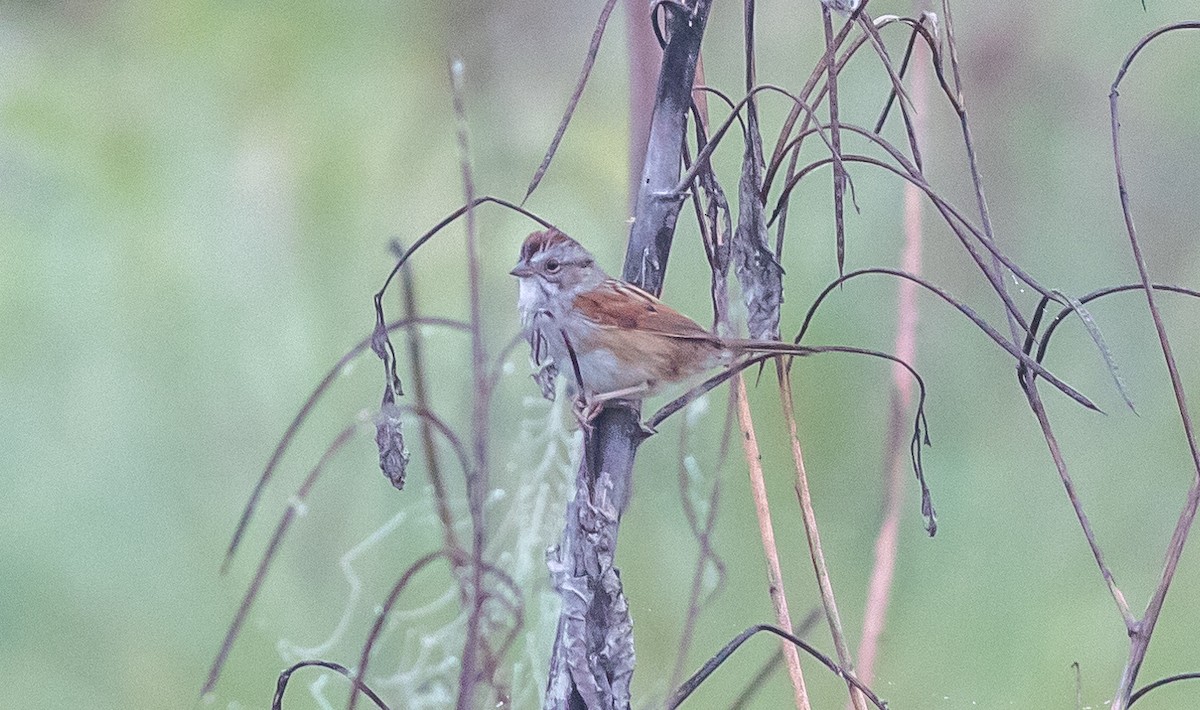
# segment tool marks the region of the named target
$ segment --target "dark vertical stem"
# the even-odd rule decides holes
[[[696,0],[693,5],[668,6],[668,42],[664,51],[642,174],[638,186],[634,218],[622,274],[624,279],[656,295],[661,292],[669,252],[676,222],[683,200],[674,190],[680,176],[681,155],[696,66],[703,34],[712,0]]]
[[[831,144],[835,227],[837,261],[839,277],[844,273],[845,247],[844,195],[846,175],[841,156],[841,147],[837,77],[836,47],[832,24],[832,13],[827,5],[822,4],[822,11],[826,48],[825,63],[827,70],[826,84],[828,97],[829,128]]]
[[[462,550],[454,530],[453,517],[450,509],[432,425],[423,417],[418,424],[422,441],[422,448],[430,481],[434,491],[435,505],[443,530],[444,543],[448,549]],[[419,325],[415,324],[407,329],[409,361],[414,400],[418,409],[429,410],[429,395],[423,351],[423,341]],[[401,271],[402,308],[404,319],[415,319],[418,314],[415,293],[414,279],[410,265],[406,264]]]
[[[585,441],[585,451],[578,474],[576,496],[569,506],[562,541],[548,557],[554,582],[563,600],[543,706],[547,708],[630,708],[631,700],[629,686],[634,666],[631,617],[613,561],[621,512],[629,499],[634,457],[644,435],[638,410],[623,406],[608,406],[600,413]],[[668,41],[664,50],[642,173],[637,188],[634,217],[622,278],[655,294],[661,291],[667,259],[682,198],[673,191],[681,169],[686,119],[701,42],[712,0],[695,0],[694,4],[667,6]]]
[[[955,95],[954,106],[959,119],[981,222],[981,227],[987,242],[994,244],[995,238],[989,210],[984,192],[981,173],[970,127],[970,123],[962,90],[953,18],[950,7],[950,0],[943,0],[943,12],[947,42],[947,52],[951,64]],[[990,265],[993,276],[992,280],[1002,298],[1007,300],[1008,292],[1003,269],[998,257],[993,252]],[[1022,340],[1021,327],[1012,311],[1005,310],[1013,343],[1019,344]]]
[[[745,89],[750,98],[747,105],[748,112],[756,110],[756,100],[751,93],[757,82],[756,75],[754,21],[756,4],[755,0],[745,0],[743,5],[744,41]]]

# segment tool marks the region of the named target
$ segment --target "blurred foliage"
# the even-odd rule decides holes
[[[150,708],[194,706],[207,667],[285,500],[340,427],[378,404],[379,366],[365,361],[341,379],[288,456],[230,576],[216,571],[241,505],[285,425],[324,371],[371,327],[370,298],[389,269],[388,239],[410,241],[462,201],[448,96],[447,57],[464,57],[478,191],[519,198],[564,108],[600,7],[595,3],[91,2],[5,2],[0,7],[0,420],[0,666],[7,672],[0,707]],[[1081,663],[1085,705],[1101,706],[1113,693],[1127,641],[1004,356],[948,308],[924,299],[917,364],[930,386],[927,468],[942,519],[938,538],[925,539],[911,488],[893,603],[875,690],[897,708],[1074,707],[1072,661]],[[1119,62],[1138,37],[1179,15],[1180,3],[962,3],[956,12],[968,99],[996,230],[1005,249],[1046,283],[1075,294],[1133,278],[1111,167],[1106,93]],[[1135,609],[1145,604],[1190,477],[1186,451],[1145,307],[1135,293],[1093,307],[1135,395],[1139,416],[1126,412],[1081,327],[1063,328],[1048,363],[1109,413],[1091,416],[1047,390],[1049,405],[1103,548]],[[362,598],[334,659],[349,663],[393,575],[439,543],[426,481],[414,464],[409,489],[397,494],[378,473],[368,426],[319,483],[234,651],[214,704],[265,708],[280,667],[278,641],[314,646],[336,626],[349,590],[338,559],[390,519],[400,531],[356,559]],[[856,641],[880,508],[883,428],[889,384],[887,368],[846,356],[801,362],[795,379],[818,516],[847,630]],[[1155,43],[1126,81],[1122,114],[1134,209],[1157,280],[1197,285],[1199,38],[1180,34]],[[678,421],[644,446],[619,558],[638,633],[637,696],[661,699],[674,658],[696,551],[677,502]],[[531,207],[585,242],[616,272],[627,227],[624,19],[616,13],[576,120]],[[715,545],[729,568],[729,585],[701,620],[688,669],[746,626],[770,619],[761,551],[738,457],[711,471],[724,396],[718,390],[692,441],[701,472],[723,481]],[[784,330],[795,329],[810,298],[835,275],[828,178],[821,172],[796,193],[788,249]],[[797,618],[817,603],[769,376],[755,395],[791,606]],[[760,80],[798,86],[822,52],[817,3],[759,3]],[[901,239],[899,182],[852,165],[860,213],[848,217],[848,268],[896,261]],[[813,341],[891,348],[895,283],[877,277],[846,286],[819,315]],[[516,332],[515,290],[506,272],[529,223],[490,207],[480,211],[487,337],[494,352]],[[1200,582],[1194,545],[1186,552],[1141,678],[1200,669],[1195,628]],[[462,228],[450,229],[414,261],[422,310],[464,316]],[[930,217],[925,272],[999,324],[1000,312],[962,251]],[[969,213],[972,204],[958,129],[947,107],[937,104],[926,151],[931,179]],[[734,92],[741,83],[740,3],[717,3],[704,51],[708,82]],[[437,404],[458,425],[467,420],[466,343],[457,334],[429,335]],[[682,220],[665,296],[703,321],[708,283],[694,225]],[[883,74],[863,59],[842,78],[843,120],[869,125],[882,101]],[[755,639],[691,703],[722,708],[777,645]],[[1163,303],[1187,384],[1196,392],[1197,304],[1167,297]],[[515,444],[516,416],[496,416],[496,498],[529,462]],[[520,353],[501,387],[496,411],[543,417]],[[537,697],[546,638],[528,640],[521,683]],[[817,707],[837,707],[845,688],[809,663]],[[1138,703],[1144,709],[1186,707],[1196,688],[1176,685]],[[783,707],[791,693],[781,674],[759,696],[758,707]],[[441,569],[410,593],[415,607],[449,587]],[[734,184],[740,147],[716,154],[727,189]],[[776,127],[786,106],[764,98],[764,127]],[[872,11],[909,13],[910,4],[878,0]],[[311,703],[297,686],[290,708]],[[546,538],[520,553],[538,559]]]

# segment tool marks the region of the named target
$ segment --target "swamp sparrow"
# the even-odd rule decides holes
[[[519,278],[519,306],[524,334],[531,346],[535,362],[544,369],[552,367],[566,375],[585,424],[596,415],[607,400],[641,400],[664,385],[686,379],[720,366],[728,366],[746,353],[806,354],[807,348],[783,342],[721,339],[638,287],[609,277],[582,245],[555,228],[531,233],[522,245],[519,261],[510,274]]]

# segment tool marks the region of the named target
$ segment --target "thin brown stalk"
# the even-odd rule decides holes
[[[910,25],[912,28],[898,72],[897,80],[903,80],[911,61],[918,39],[928,39],[926,24],[932,22],[933,13],[923,12],[920,19],[908,18],[898,18],[899,22]],[[923,171],[923,162],[913,120],[916,104],[914,100],[911,112],[903,100],[899,104],[914,164]],[[880,134],[885,124],[891,107],[896,101],[898,94],[894,87],[885,103],[882,111],[873,131]],[[928,59],[934,62],[939,60],[935,54]],[[928,104],[927,98],[924,104]],[[933,50],[929,49],[931,55]]]
[[[768,502],[760,453],[748,400],[744,377],[740,374],[733,379],[737,404],[738,421],[743,435],[743,447],[747,463],[752,494],[767,566],[768,591],[775,611],[776,619],[782,628],[788,629],[792,627]],[[798,710],[811,710],[797,649],[789,643],[782,643],[782,650],[794,691],[795,704]]]
[[[949,0],[943,0],[942,4],[947,50],[951,66],[955,96],[954,107],[959,119],[960,127],[966,152],[982,228],[987,243],[996,243],[988,206],[983,187],[981,171],[972,135],[962,87],[955,34],[955,28]],[[1003,298],[1008,298],[1007,284],[1003,276],[999,256],[993,250],[991,261],[991,268],[995,277],[993,281],[999,295]],[[1021,342],[1021,330],[1028,330],[1015,314],[1009,311],[1006,315],[1013,343]]]
[[[775,248],[775,258],[782,263],[784,240],[786,232],[789,203],[783,205],[777,216],[777,226]],[[786,175],[785,183],[791,180],[796,171],[800,154],[799,150],[795,150],[791,154]],[[767,196],[765,191],[762,196],[765,202]]]
[[[584,91],[598,52],[609,17],[617,0],[606,0],[595,28],[582,70],[563,116],[552,140],[528,187],[522,202],[523,205],[536,189],[546,172],[563,138]]]
[[[1052,430],[1049,419],[1036,387],[1032,382],[1032,375],[1025,375],[1029,383],[1025,388],[1027,398],[1040,426],[1061,481],[1068,496],[1069,501],[1085,535],[1086,540],[1108,589],[1114,600],[1127,628],[1131,630],[1138,624],[1134,617],[1126,600],[1105,560],[1072,479],[1057,439]]]
[[[887,430],[883,521],[875,542],[875,559],[869,583],[858,655],[858,676],[867,684],[872,683],[880,640],[886,622],[898,551],[899,527],[903,509],[904,446],[905,415],[912,402],[912,380],[903,368],[897,365],[893,369],[893,385]],[[916,326],[918,318],[917,283],[904,279],[898,284],[896,337],[893,353],[902,360],[914,365],[916,350]],[[904,192],[904,216],[905,238],[901,269],[906,272],[919,275],[921,271],[923,231],[920,190],[906,181]],[[919,155],[919,144],[924,141],[927,129],[926,113],[929,103],[929,57],[927,51],[914,48],[915,64],[910,75],[914,110],[910,130],[913,154]]]
[[[482,332],[482,311],[480,291],[480,270],[474,208],[468,208],[465,215],[469,314],[471,334],[472,408],[472,426],[473,470],[467,480],[467,500],[472,526],[471,611],[469,615],[460,672],[457,704],[458,710],[468,710],[476,706],[475,688],[479,679],[478,660],[483,642],[481,626],[485,599],[483,587],[483,554],[485,546],[485,513],[483,503],[488,477],[487,444],[488,424],[487,359]],[[462,180],[466,204],[473,205],[475,198],[464,104],[464,81],[462,60],[453,60],[450,71]]]
[[[419,423],[423,454],[427,471],[434,494],[434,504],[443,529],[444,544],[449,549],[458,551],[462,549],[454,529],[454,520],[450,508],[433,429],[429,421],[422,418]],[[430,406],[427,376],[424,358],[423,338],[419,327],[412,327],[407,330],[410,374],[415,404],[418,409],[428,410]],[[402,312],[405,319],[412,320],[418,315],[415,293],[414,275],[410,264],[401,270],[401,286]]]
[[[358,426],[353,424],[346,426],[327,448],[295,493],[289,505],[280,519],[270,542],[260,561],[253,580],[247,589],[234,619],[227,630],[226,635],[210,668],[208,676],[200,694],[204,697],[215,688],[233,645],[240,634],[245,622],[290,527],[311,490],[333,456],[347,444]]]
[[[1196,475],[1188,491],[1186,499],[1168,545],[1162,573],[1142,618],[1129,628],[1131,642],[1129,655],[1113,705],[1114,710],[1125,710],[1130,702],[1136,680],[1193,522],[1200,504],[1200,446],[1197,442],[1183,385],[1161,315],[1157,306],[1146,263],[1136,232],[1120,150],[1119,87],[1126,73],[1142,49],[1159,36],[1175,30],[1200,29],[1200,22],[1192,21],[1165,26],[1145,36],[1127,55],[1114,80],[1110,93],[1111,134],[1120,203],[1132,251],[1167,368]]]
[[[875,51],[883,68],[887,74],[891,85],[891,95],[899,98],[901,108],[912,108],[913,104],[911,99],[905,90],[900,76],[894,68],[888,51],[881,37],[876,23],[864,9],[855,14],[857,20]]]
[[[795,469],[794,485],[800,506],[811,559],[816,576],[822,604],[841,668],[853,675],[853,662],[845,637],[827,564],[825,560],[814,510],[801,446],[798,435],[793,393],[782,359],[776,361],[784,418],[787,422],[791,452]],[[866,700],[861,691],[852,684],[848,683],[851,704],[857,710],[866,710]]]

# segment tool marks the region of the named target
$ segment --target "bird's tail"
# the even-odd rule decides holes
[[[811,347],[780,341],[745,339],[733,339],[724,341],[725,346],[736,354],[759,354],[804,356],[813,354],[820,351]]]

